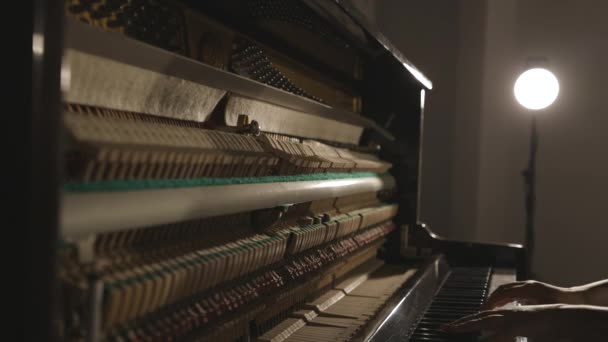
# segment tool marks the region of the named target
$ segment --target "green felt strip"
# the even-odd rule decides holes
[[[73,193],[92,192],[126,191],[156,189],[179,188],[247,184],[273,183],[280,182],[290,182],[324,180],[349,179],[379,176],[379,174],[368,172],[356,172],[354,173],[323,173],[302,175],[282,176],[247,177],[221,178],[215,177],[191,179],[151,180],[125,180],[86,182],[67,182],[64,186],[64,191]]]

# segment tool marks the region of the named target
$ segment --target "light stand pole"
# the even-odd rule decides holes
[[[556,77],[548,70],[541,68],[532,68],[522,73],[517,80],[514,87],[514,94],[516,99],[520,104],[531,112],[532,118],[531,125],[529,159],[527,168],[522,173],[524,181],[525,203],[525,211],[526,215],[525,222],[525,277],[529,279],[533,277],[532,267],[535,248],[535,235],[536,187],[536,157],[538,146],[538,135],[536,119],[538,111],[548,107],[556,100],[559,93],[559,83]]]
[[[526,248],[525,273],[527,278],[532,278],[532,261],[535,244],[535,232],[534,227],[536,199],[536,156],[538,144],[538,133],[536,125],[536,115],[532,116],[531,126],[530,145],[528,167],[521,172],[524,179],[525,205],[526,218],[525,219],[525,244]]]

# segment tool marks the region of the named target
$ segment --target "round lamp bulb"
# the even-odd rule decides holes
[[[538,68],[530,69],[522,73],[517,80],[514,87],[514,92],[516,100],[524,107],[533,110],[541,110],[551,105],[557,98],[559,91],[559,83],[555,75],[546,69]]]

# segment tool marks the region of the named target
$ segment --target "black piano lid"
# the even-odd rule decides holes
[[[384,50],[392,55],[417,82],[423,87],[429,90],[433,90],[433,85],[430,79],[425,76],[422,72],[411,63],[397,47],[392,44],[386,36],[379,30],[377,26],[368,20],[364,13],[363,13],[353,5],[351,1],[336,0],[332,1],[320,0],[302,1],[310,8],[318,12],[322,10],[326,11],[328,16],[332,16],[331,13],[335,13],[338,8],[347,14],[361,27],[382,46]],[[345,24],[340,27],[345,27]]]
[[[527,250],[521,244],[507,243],[492,243],[451,240],[436,234],[425,224],[419,223],[410,227],[409,236],[410,241],[421,250],[428,249],[436,253],[440,253],[445,255],[451,266],[487,266],[515,268],[517,272],[517,279],[522,280],[527,279],[528,275],[525,267],[525,263]]]

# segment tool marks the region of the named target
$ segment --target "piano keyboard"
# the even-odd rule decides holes
[[[478,312],[487,294],[492,272],[492,268],[480,268],[454,267],[451,272],[418,323],[410,338],[410,342],[415,342],[476,341],[477,335],[458,335],[460,336],[449,335],[441,331],[441,326],[460,318]]]

